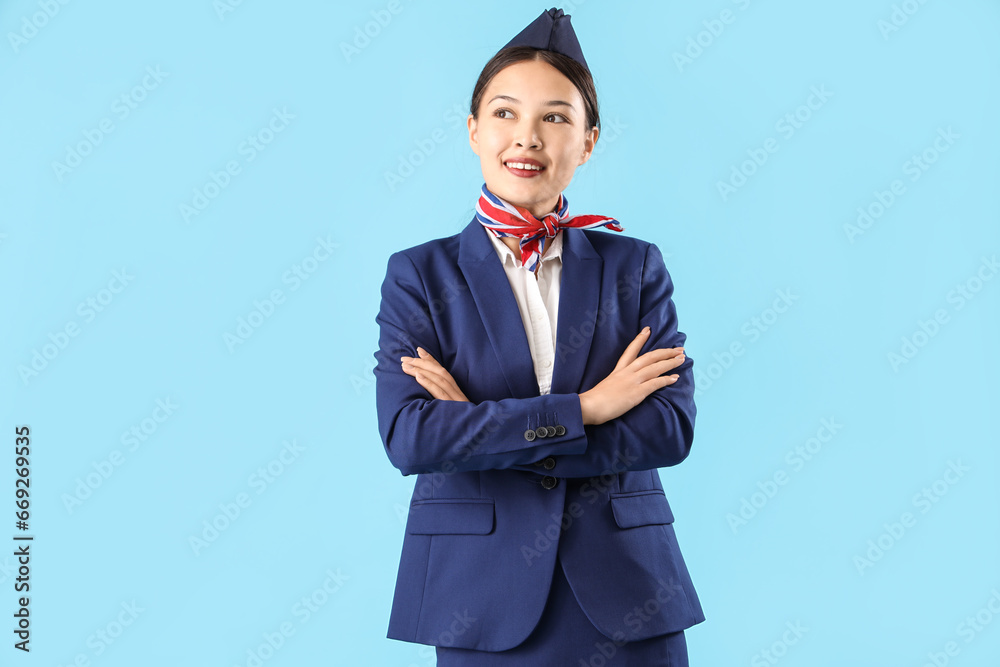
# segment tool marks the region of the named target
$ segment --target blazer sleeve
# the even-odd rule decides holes
[[[416,347],[421,346],[439,360],[443,358],[437,336],[431,323],[428,297],[416,265],[408,255],[400,251],[390,255],[381,291],[381,304],[376,320],[379,326],[379,349],[375,352],[376,404],[379,431],[389,461],[404,475],[435,472],[449,473],[474,470],[511,468],[520,464],[526,465],[548,456],[565,456],[584,453],[587,446],[578,394],[548,394],[535,397],[488,400],[477,403],[436,399],[401,367],[400,356],[417,356]],[[557,412],[567,431],[561,436],[528,440],[525,434],[528,423],[553,423]]]
[[[653,392],[640,403],[622,415],[602,424],[585,426],[587,449],[584,453],[560,456],[551,474],[563,477],[591,477],[628,470],[642,470],[673,466],[683,461],[688,455],[692,445],[696,411],[694,396],[693,360],[685,350],[686,359],[681,365],[667,374],[678,373],[678,381]],[[640,291],[639,328],[649,325],[652,333],[638,355],[654,349],[683,346],[687,336],[678,330],[676,309],[672,299],[673,284],[661,253],[655,244],[650,243],[645,254]],[[537,466],[529,465],[518,469],[541,471]]]

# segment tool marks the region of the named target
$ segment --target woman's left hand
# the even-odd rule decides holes
[[[417,351],[420,356],[416,358],[405,356],[401,357],[402,368],[405,373],[415,377],[420,385],[430,392],[433,398],[469,402],[469,400],[459,388],[450,373],[445,369],[424,348],[418,347]]]

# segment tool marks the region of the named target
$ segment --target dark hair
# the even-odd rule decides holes
[[[502,49],[487,62],[479,77],[472,94],[470,111],[474,118],[478,120],[478,114],[484,93],[488,85],[495,75],[508,66],[522,61],[541,60],[553,66],[570,80],[579,91],[584,103],[587,125],[586,130],[596,127],[600,130],[599,110],[595,85],[590,72],[578,62],[560,53],[528,46],[519,46]]]

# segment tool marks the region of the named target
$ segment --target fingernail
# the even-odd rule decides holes
[[[418,347],[417,346],[417,350],[418,354],[422,355],[426,353],[426,351],[422,349],[424,348]]]
[[[650,327],[648,325],[644,327],[643,332],[643,333],[647,333],[650,331]]]

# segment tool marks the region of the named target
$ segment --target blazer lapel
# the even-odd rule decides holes
[[[517,399],[539,395],[539,391],[526,335],[518,306],[504,269],[481,224],[474,216],[460,235],[458,264],[467,282],[512,396]]]
[[[474,217],[460,234],[458,264],[467,282],[512,396],[518,398],[538,396],[539,389],[524,327],[516,300],[501,262],[478,220]],[[562,265],[554,366],[551,393],[573,393],[578,391],[591,345],[599,300],[603,261],[580,229],[563,229]]]

